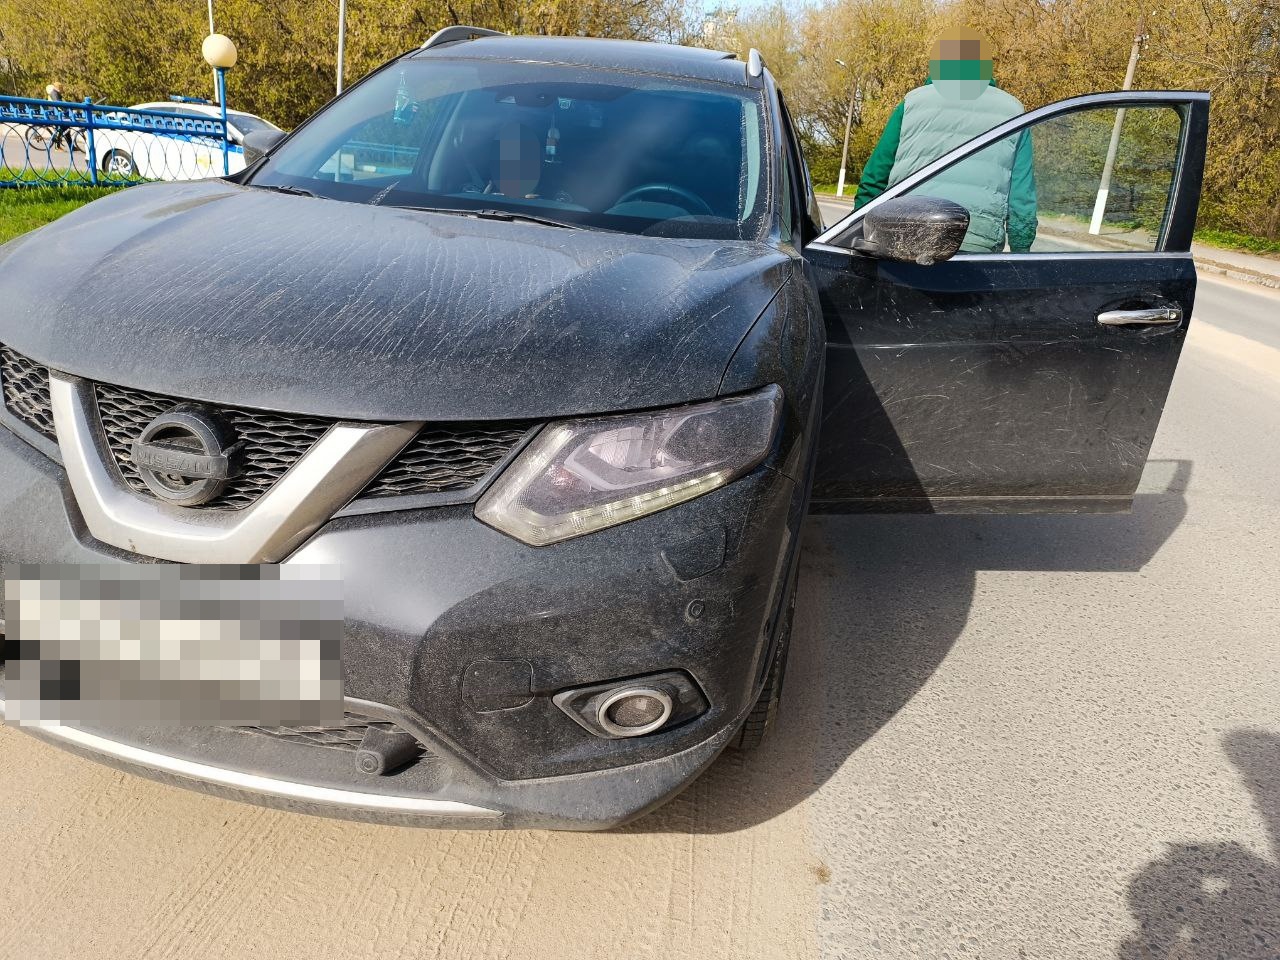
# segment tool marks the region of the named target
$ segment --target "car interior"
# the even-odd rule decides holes
[[[659,220],[693,215],[737,221],[743,148],[740,116],[725,116],[725,112],[739,112],[735,100],[633,90],[609,102],[607,116],[600,99],[579,99],[536,88],[515,92],[479,90],[470,92],[455,114],[425,173],[428,191],[442,194],[499,193],[510,199],[536,199],[568,208]]]
[[[371,117],[367,111],[330,137],[306,170],[286,162],[279,171],[333,184],[324,195],[382,205],[511,209],[541,208],[541,215],[609,229],[696,236],[735,237],[753,234],[760,210],[762,139],[757,103],[749,97],[663,83],[608,83],[537,80],[476,86],[435,96],[411,97],[402,77],[395,96],[382,99],[383,110]]]

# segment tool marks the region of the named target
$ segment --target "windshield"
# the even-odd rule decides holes
[[[593,228],[679,237],[754,239],[760,234],[766,198],[759,93],[743,88],[557,65],[431,58],[399,61],[359,85],[283,143],[251,180],[252,186],[300,189],[327,198],[360,203],[522,215]]]

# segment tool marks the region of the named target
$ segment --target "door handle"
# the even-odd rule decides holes
[[[1182,320],[1182,308],[1176,305],[1171,305],[1144,309],[1104,311],[1097,316],[1097,321],[1100,325],[1113,326],[1144,325],[1143,326],[1177,324]]]

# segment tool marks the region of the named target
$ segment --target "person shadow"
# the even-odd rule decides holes
[[[620,830],[631,833],[728,833],[761,824],[795,807],[825,784],[850,756],[907,705],[940,666],[968,623],[978,571],[1138,571],[1151,559],[1184,519],[1191,461],[1149,461],[1130,514],[1077,516],[925,515],[835,515],[810,517],[806,523],[792,645],[781,710],[768,740],[756,752],[727,751],[677,798]]]
[[[1128,903],[1139,929],[1118,947],[1119,960],[1276,960],[1280,955],[1280,735],[1256,729],[1238,729],[1224,737],[1224,750],[1246,785],[1267,828],[1271,856],[1263,856],[1237,842],[1171,844],[1165,855],[1147,866],[1128,886]]]

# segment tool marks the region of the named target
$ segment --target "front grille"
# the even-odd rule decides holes
[[[253,505],[325,432],[332,422],[319,418],[271,413],[229,407],[218,409],[244,447],[241,475],[230,480],[222,493],[206,507],[236,510]],[[116,464],[129,487],[143,496],[153,497],[132,461],[132,445],[151,421],[182,401],[178,399],[100,383],[95,385],[99,415]]]
[[[49,388],[48,370],[6,347],[0,345],[0,382],[3,386],[3,398],[5,407],[19,420],[49,439],[55,439],[55,434]]]
[[[405,449],[359,494],[363,499],[468,491],[492,472],[528,433],[532,423],[508,421],[426,425]],[[216,410],[229,424],[237,441],[244,445],[241,475],[229,481],[221,494],[202,509],[241,510],[254,504],[312,447],[336,420],[221,406]],[[132,461],[132,445],[154,419],[184,400],[178,398],[97,382],[94,387],[100,420],[114,462],[125,484],[141,497],[154,498]],[[56,439],[50,402],[48,369],[0,344],[0,371],[5,407],[21,421],[51,439]]]
[[[480,481],[504,459],[528,431],[528,425],[474,424],[427,425],[405,449],[361,494],[365,497],[383,497],[467,490]]]
[[[358,749],[368,728],[377,727],[387,732],[404,732],[395,723],[351,712],[345,712],[342,726],[330,727],[307,726],[291,727],[272,727],[252,726],[239,728],[255,733],[262,734],[291,742],[348,751],[354,751]]]

